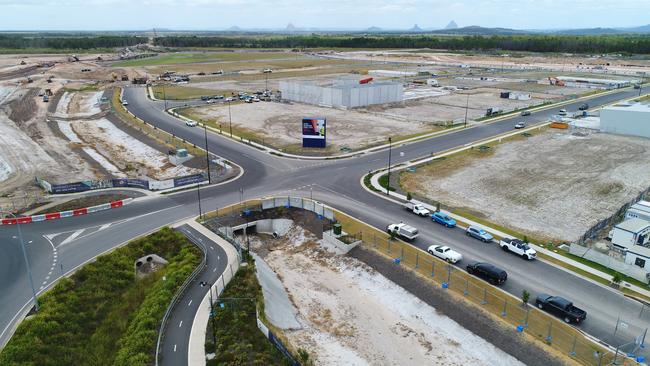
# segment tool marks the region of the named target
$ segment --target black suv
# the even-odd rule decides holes
[[[479,262],[467,265],[467,272],[483,279],[495,285],[499,285],[504,283],[507,279],[507,273],[506,271],[491,264]]]

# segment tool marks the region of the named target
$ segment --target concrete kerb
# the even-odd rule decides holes
[[[349,158],[382,150],[388,148],[388,144],[381,145],[358,151],[343,154],[328,156],[307,156],[285,153],[279,150],[248,140],[236,135],[230,136],[221,132],[215,128],[206,125],[205,127],[212,132],[237,142],[241,142],[280,157],[292,159],[309,160],[329,160]],[[395,142],[395,144],[405,145],[438,136],[443,135],[467,128],[472,128],[497,122],[514,116],[522,111],[516,111],[478,122],[469,123],[469,127],[461,126],[454,127],[444,130],[430,133]],[[628,88],[622,88],[581,97],[556,103],[541,105],[526,110],[534,112],[550,109],[584,100],[588,100],[594,98],[615,93]],[[174,107],[166,110],[168,114],[184,122],[191,121],[202,127],[204,124],[179,114],[176,110],[183,107]]]
[[[227,285],[234,276],[239,267],[239,256],[233,245],[228,242],[196,221],[194,217],[182,223],[187,224],[197,231],[211,240],[225,251],[228,258],[228,265],[221,275],[210,288],[203,298],[198,308],[193,320],[190,335],[188,350],[188,366],[201,366],[206,365],[205,343],[206,337],[206,329],[209,321],[211,308],[210,305],[210,294],[213,294],[213,300],[217,299]]]

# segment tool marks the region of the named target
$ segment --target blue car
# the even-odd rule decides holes
[[[434,212],[431,216],[431,217],[433,221],[451,228],[456,226],[456,221],[450,217],[446,214],[439,211],[438,212]]]
[[[492,242],[493,238],[492,235],[487,232],[483,229],[478,227],[473,226],[469,226],[466,231],[466,235],[470,236],[487,243]]]

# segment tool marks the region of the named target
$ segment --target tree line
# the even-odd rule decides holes
[[[32,49],[36,48],[49,49],[78,49],[82,50],[102,48],[125,47],[147,42],[147,37],[129,36],[62,36],[22,35],[0,34],[0,49]]]
[[[409,36],[405,35],[389,36],[331,36],[311,35],[309,36],[209,36],[205,37],[195,36],[171,36],[154,38],[155,45],[170,47],[198,47],[255,48],[412,48],[422,48],[476,51],[498,50],[540,52],[599,53],[650,54],[650,37],[646,35],[609,35],[587,36],[547,35],[536,35],[454,36],[435,36],[427,35]]]

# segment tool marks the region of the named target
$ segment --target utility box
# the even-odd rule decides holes
[[[333,223],[333,228],[332,228],[334,235],[341,235],[342,233],[342,225],[339,223],[335,223],[334,225]]]

